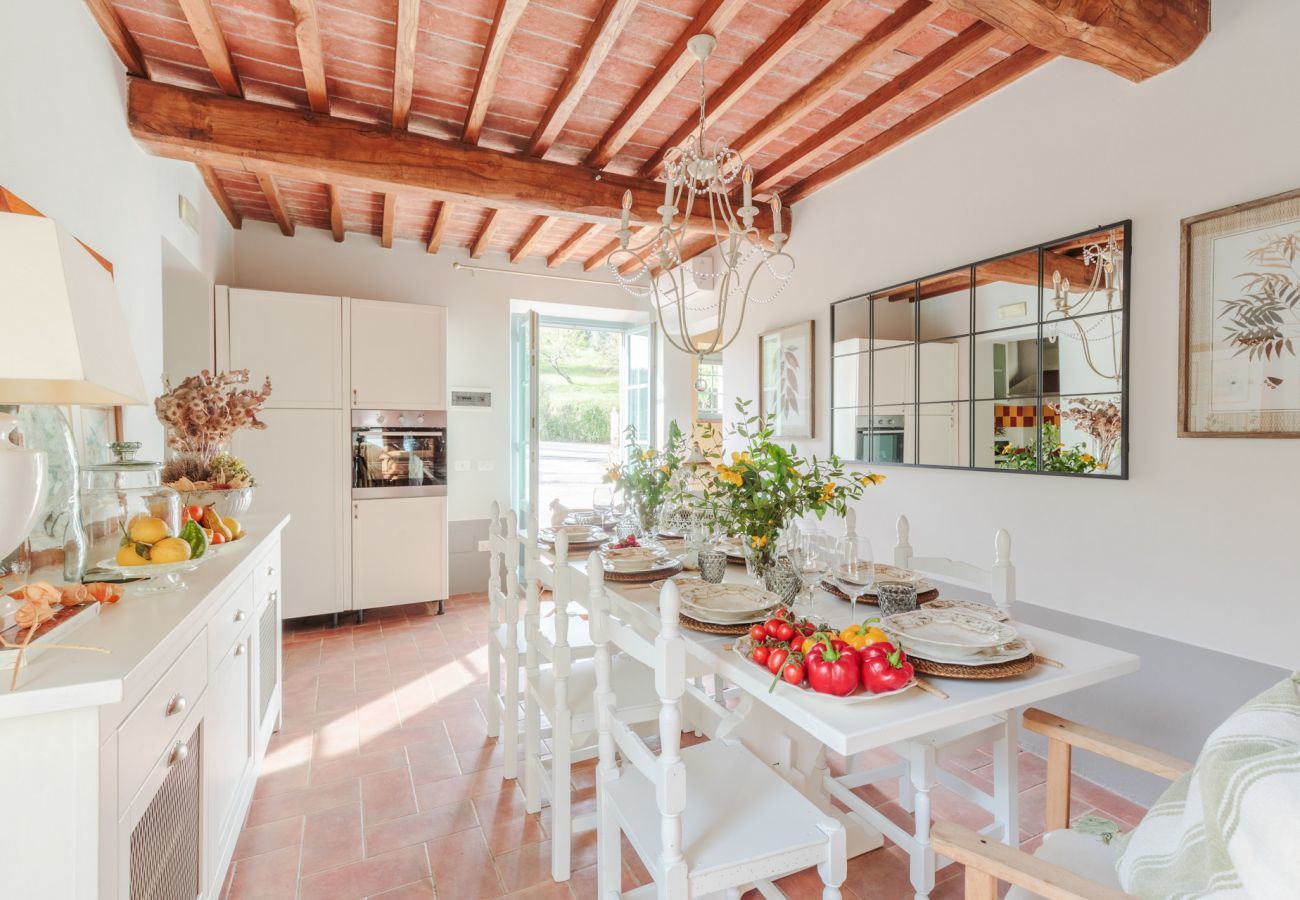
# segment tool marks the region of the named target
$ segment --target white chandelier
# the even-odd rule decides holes
[[[1115,312],[1123,294],[1123,252],[1117,240],[1116,230],[1111,229],[1105,244],[1094,242],[1083,247],[1083,264],[1093,270],[1081,297],[1071,303],[1071,282],[1055,269],[1052,275],[1053,295],[1051,299],[1052,307],[1044,317],[1046,338],[1054,344],[1061,335],[1081,343],[1085,363],[1094,374],[1109,381],[1121,382],[1123,374],[1121,369],[1122,337],[1114,315],[1096,315],[1085,325],[1077,318],[1095,313]],[[1110,364],[1103,370],[1093,356],[1093,342],[1110,344]]]
[[[794,260],[783,248],[787,236],[782,229],[782,203],[774,192],[770,200],[773,228],[768,247],[754,221],[759,211],[752,201],[753,167],[721,139],[709,149],[705,134],[706,113],[704,65],[717,43],[712,35],[701,33],[688,40],[689,51],[698,59],[700,72],[699,129],[682,148],[671,149],[664,161],[664,201],[657,209],[661,222],[644,242],[632,244],[631,191],[624,192],[619,247],[608,257],[615,279],[635,296],[652,298],[662,335],[678,350],[699,357],[723,350],[739,335],[747,302],[765,303],[777,298],[793,274]],[[693,237],[707,237],[721,261],[721,271],[692,266],[683,257],[683,245]],[[763,296],[755,294],[755,280],[762,272],[770,276],[775,286]],[[733,210],[731,193],[738,179],[742,187],[742,206]],[[688,295],[697,284],[709,288],[697,303],[688,303]],[[699,198],[702,210],[694,209]]]

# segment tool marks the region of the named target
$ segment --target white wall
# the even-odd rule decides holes
[[[510,301],[531,301],[590,307],[645,310],[645,301],[635,299],[618,286],[453,269],[453,261],[469,262],[465,250],[449,248],[430,256],[422,244],[398,240],[390,250],[381,247],[377,237],[349,233],[342,244],[335,243],[328,231],[300,227],[295,237],[285,238],[272,224],[248,222],[236,236],[236,267],[232,285],[246,288],[301,292],[440,305],[448,308],[448,387],[488,388],[493,391],[493,409],[488,413],[450,410],[448,419],[449,461],[469,460],[471,472],[449,471],[449,517],[452,521],[485,519],[492,499],[507,502],[510,497]],[[505,254],[489,253],[475,265],[505,266]],[[549,272],[540,260],[529,260],[523,267],[531,271]],[[685,422],[690,416],[670,407],[664,412]],[[479,471],[480,461],[491,464],[491,471]]]
[[[892,546],[895,516],[909,514],[916,550],[972,559],[991,558],[993,531],[1006,526],[1013,537],[1022,600],[1291,668],[1300,665],[1300,618],[1295,611],[1300,573],[1295,509],[1300,496],[1296,443],[1280,440],[1181,440],[1176,437],[1179,219],[1300,186],[1300,117],[1295,116],[1294,86],[1300,77],[1300,5],[1291,0],[1217,0],[1212,34],[1192,58],[1176,69],[1138,86],[1086,64],[1059,59],[796,206],[791,251],[799,263],[794,283],[777,303],[750,309],[745,328],[750,334],[809,317],[817,319],[819,399],[824,411],[829,393],[829,302],[1128,217],[1134,219],[1131,336],[1131,481],[1119,482],[898,468],[862,504],[859,521],[882,553]],[[727,393],[756,396],[756,341],[741,337],[725,355]],[[807,449],[823,452],[829,437],[819,413],[819,434]]]
[[[210,198],[193,166],[147,156],[128,134],[124,110],[125,78],[122,66],[81,1],[27,2],[0,3],[0,183],[53,219],[114,263],[117,296],[125,311],[133,347],[151,400],[159,391],[163,367],[162,302],[163,240],[167,241],[211,282],[228,276],[233,233]],[[145,442],[144,455],[161,459],[161,430],[150,406],[128,407],[123,420],[127,437]],[[200,208],[200,235],[189,231],[177,217],[178,195],[182,193]]]

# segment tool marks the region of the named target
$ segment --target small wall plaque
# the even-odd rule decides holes
[[[492,409],[492,394],[490,390],[472,389],[451,389],[451,406],[457,409],[487,411]]]

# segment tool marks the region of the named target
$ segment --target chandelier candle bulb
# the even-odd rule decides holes
[[[633,200],[631,190],[625,190],[622,199],[622,213],[621,224],[623,229],[628,229],[630,222],[630,213]]]
[[[754,174],[752,166],[748,164],[744,168],[742,177],[743,191],[743,205],[747,208],[752,205],[752,187]]]

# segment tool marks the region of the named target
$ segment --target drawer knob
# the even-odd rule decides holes
[[[278,595],[278,590],[269,592],[269,599],[272,604],[277,603],[279,598]]]
[[[234,656],[240,656],[244,654],[245,650],[245,645],[241,643],[237,644],[234,650]]]
[[[168,767],[173,766],[187,758],[189,754],[189,750],[187,745],[178,741],[173,747],[168,757]]]
[[[234,615],[234,622],[243,622],[246,618],[246,612],[241,609],[236,611]]]
[[[176,694],[170,699],[165,711],[166,716],[172,716],[183,712],[187,707],[187,702],[185,697],[180,694]]]
[[[274,577],[277,572],[276,568],[273,566],[269,566],[267,570],[267,577]]]

